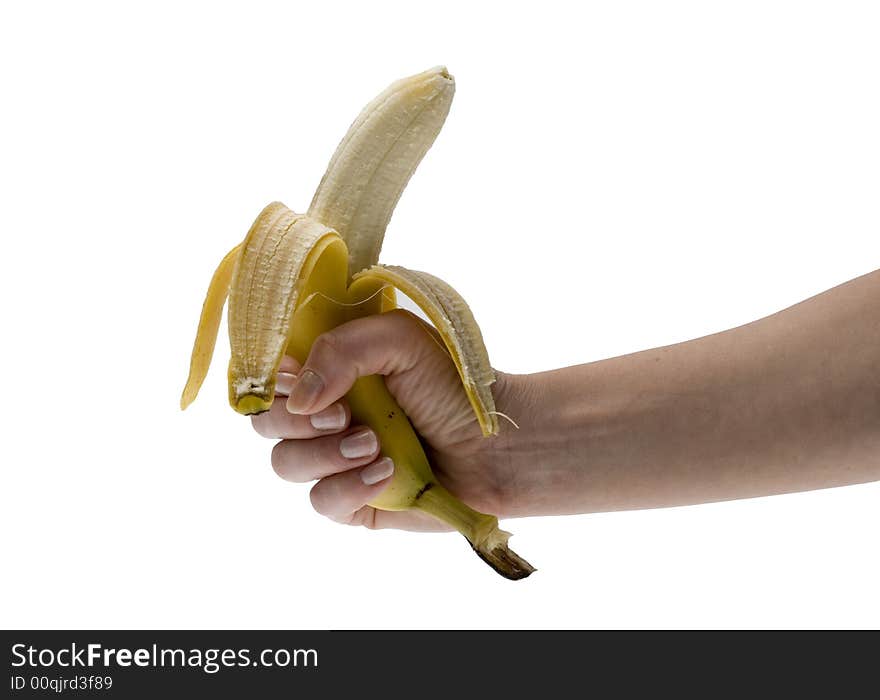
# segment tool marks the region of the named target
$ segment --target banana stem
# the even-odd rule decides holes
[[[529,576],[535,569],[506,545],[511,534],[499,529],[497,517],[481,513],[471,508],[448,492],[440,483],[432,482],[427,485],[415,500],[414,507],[435,517],[448,524],[466,537],[476,553],[497,572],[508,579],[517,580]]]
[[[471,508],[448,492],[445,488],[438,483],[434,482],[426,486],[415,502],[416,507],[430,514],[451,526],[467,538],[472,545],[476,546],[483,543],[491,532],[498,528],[498,521],[496,517],[478,512]]]

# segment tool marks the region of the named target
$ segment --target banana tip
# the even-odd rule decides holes
[[[426,72],[433,73],[454,83],[454,76],[451,75],[445,65],[438,65]]]
[[[194,401],[195,397],[194,393],[187,387],[183,392],[180,398],[179,406],[181,410],[184,410]]]

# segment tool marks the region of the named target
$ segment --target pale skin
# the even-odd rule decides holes
[[[341,442],[365,429],[350,425],[350,413],[343,397],[358,375],[380,374],[425,441],[436,476],[449,490],[473,507],[503,517],[567,514],[673,506],[770,495],[880,480],[880,270],[834,288],[769,317],[715,335],[606,360],[529,375],[498,374],[493,390],[499,411],[517,420],[519,430],[502,420],[500,435],[483,439],[452,362],[422,322],[406,311],[396,311],[350,322],[320,337],[303,367],[285,357],[279,377],[279,392],[271,411],[251,419],[260,435],[281,440],[272,451],[272,466],[282,478],[297,482],[317,481],[310,494],[316,511],[343,524],[428,531],[447,528],[420,512],[380,512],[366,505],[388,485],[393,466],[379,457],[379,446],[368,436]],[[362,456],[344,457],[340,445],[349,454],[360,445]]]

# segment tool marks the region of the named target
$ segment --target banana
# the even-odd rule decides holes
[[[228,372],[229,402],[238,413],[249,415],[269,410],[273,400],[278,366],[285,353],[304,363],[317,336],[349,320],[395,309],[397,288],[419,305],[437,329],[459,373],[461,382],[484,436],[496,435],[499,428],[491,386],[495,378],[480,330],[466,302],[452,287],[429,274],[377,263],[387,225],[405,185],[439,133],[451,106],[456,84],[444,67],[437,67],[393,83],[361,112],[334,153],[306,214],[297,214],[278,201],[267,206],[257,217],[242,242],[226,255],[212,278],[203,308],[191,358],[190,371],[180,402],[183,409],[193,401],[208,371],[226,298],[231,355]],[[417,509],[438,518],[462,533],[480,557],[501,575],[514,580],[528,577],[535,569],[506,545],[510,534],[499,528],[497,517],[475,511],[450,493],[436,480],[417,433],[379,375],[359,378],[346,396],[354,421],[370,426],[378,436],[383,455],[392,458],[396,470],[389,486],[369,505],[386,510]]]

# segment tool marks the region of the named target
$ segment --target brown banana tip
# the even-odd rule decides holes
[[[500,544],[489,550],[482,550],[477,547],[471,546],[479,557],[500,575],[510,580],[520,580],[526,578],[536,571],[536,568],[504,544]]]

